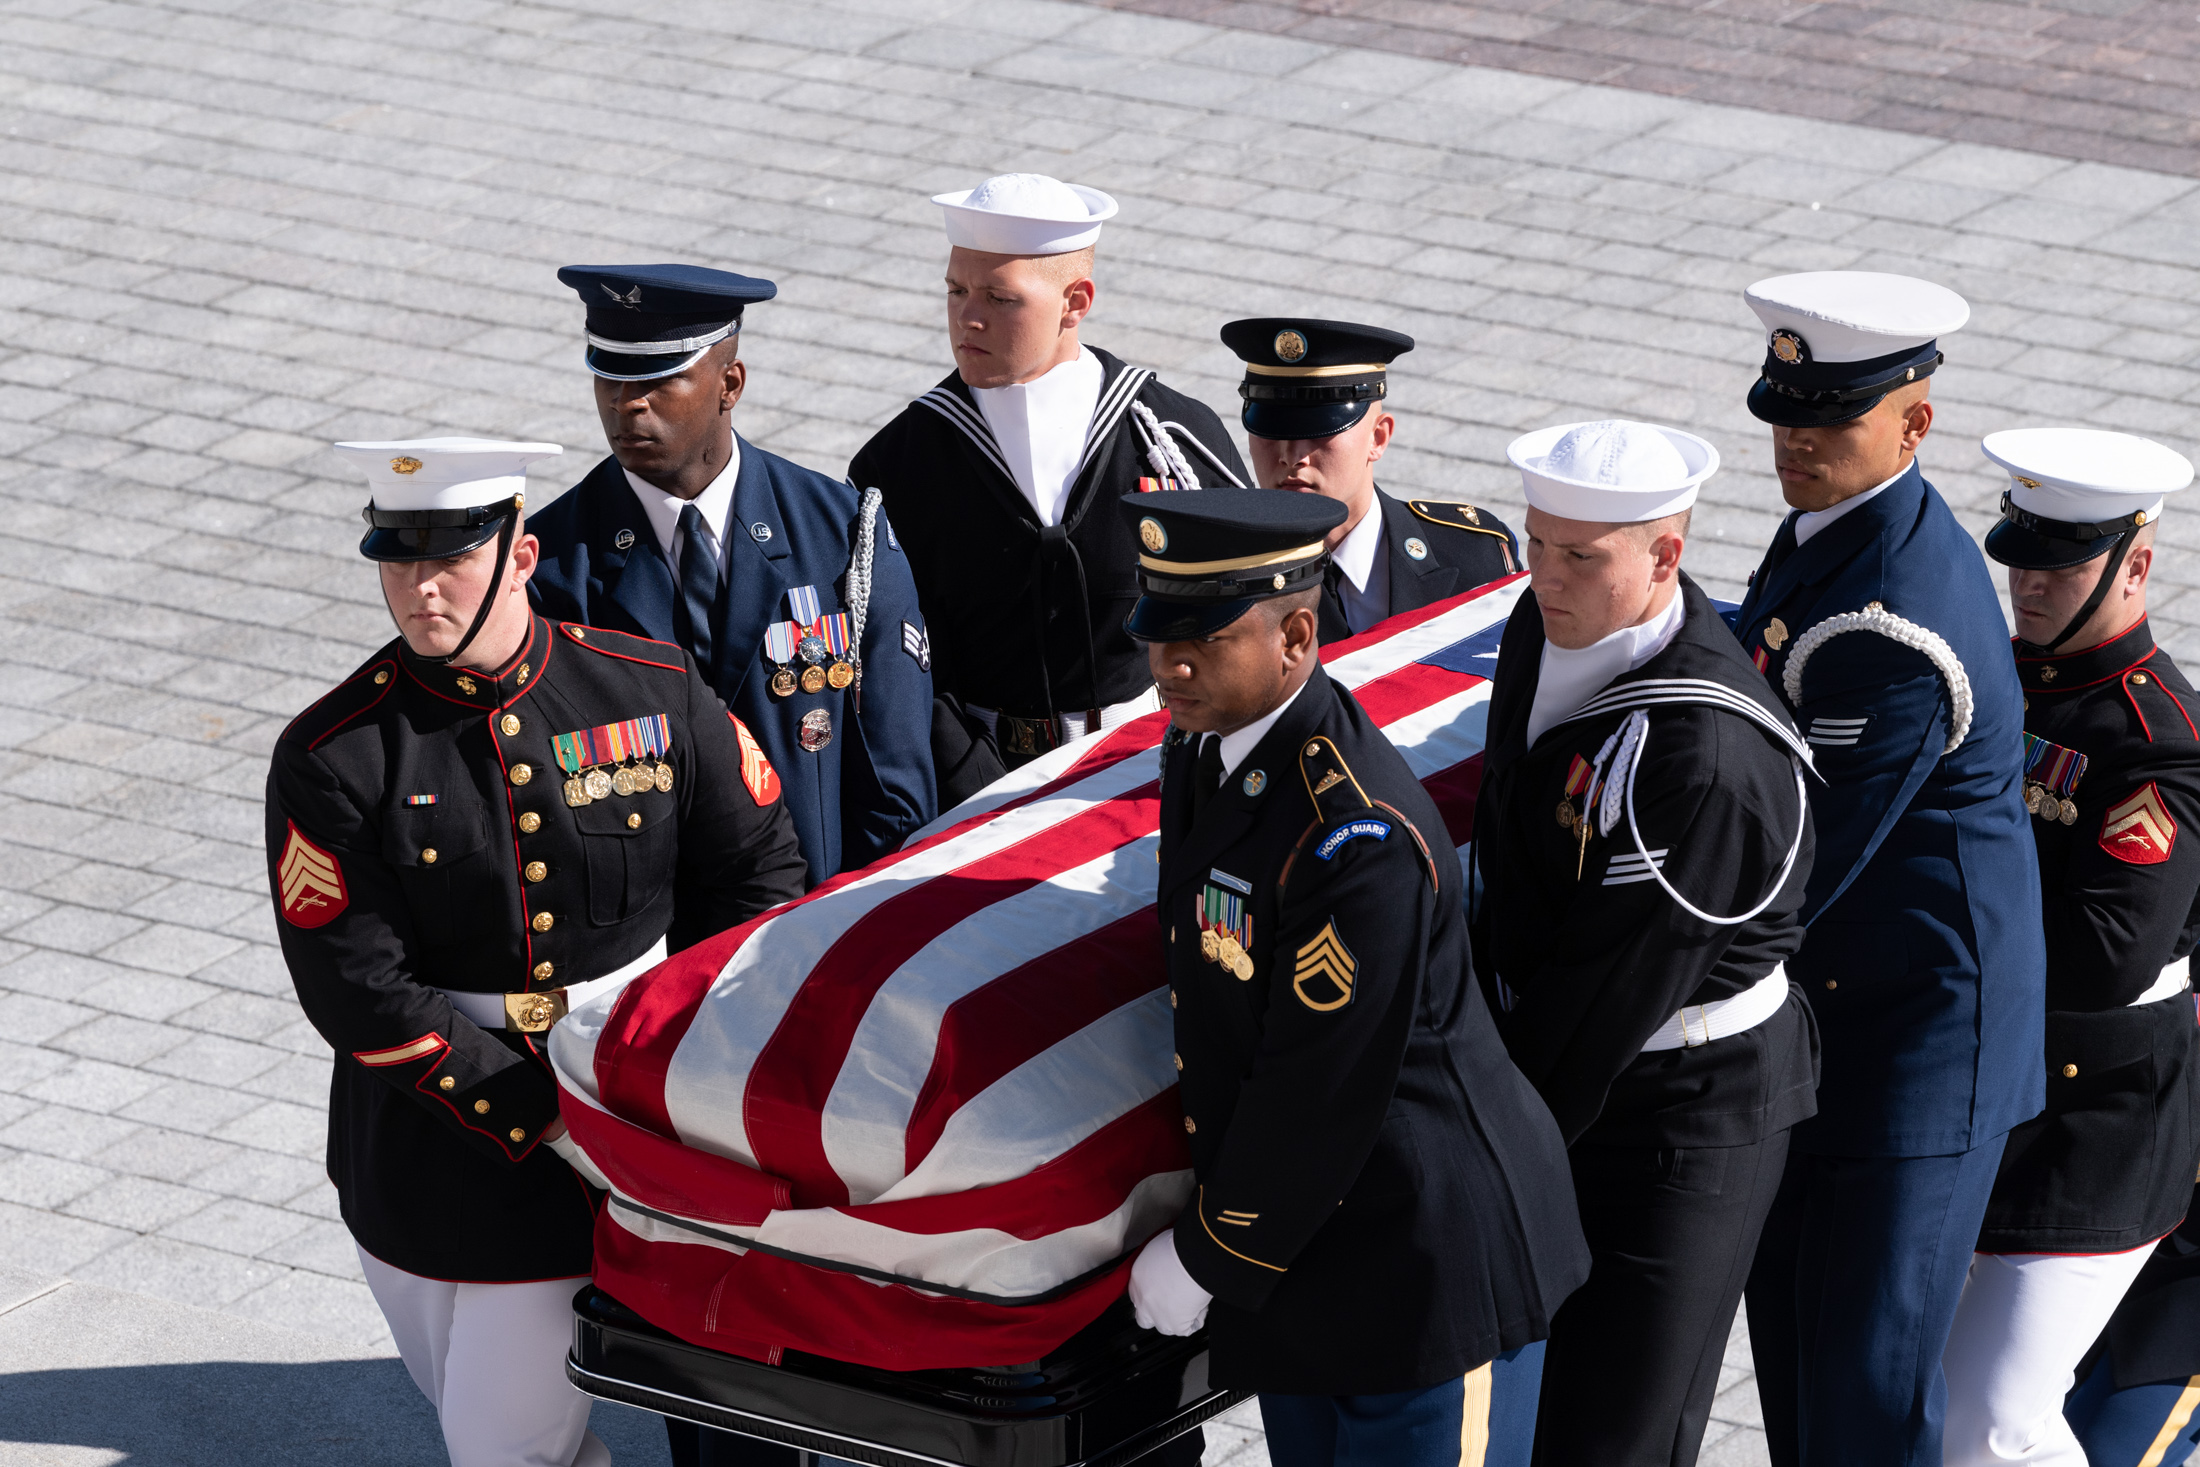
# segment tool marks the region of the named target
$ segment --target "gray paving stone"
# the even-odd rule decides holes
[[[144,1177],[126,1176],[112,1179],[71,1199],[63,1208],[68,1214],[137,1233],[154,1232],[206,1209],[212,1200],[206,1193]]]

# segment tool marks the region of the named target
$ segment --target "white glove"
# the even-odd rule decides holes
[[[1173,1243],[1173,1228],[1152,1238],[1134,1263],[1129,1288],[1137,1324],[1169,1336],[1189,1336],[1204,1326],[1212,1296],[1187,1273]]]
[[[611,1190],[608,1181],[567,1132],[543,1143],[591,1184],[600,1190]]]

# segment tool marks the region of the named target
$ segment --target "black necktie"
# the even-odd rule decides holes
[[[1324,643],[1342,640],[1354,634],[1340,597],[1343,573],[1340,567],[1333,559],[1324,572],[1324,588],[1318,622],[1318,638]]]
[[[711,664],[713,636],[711,614],[718,588],[718,562],[699,511],[692,503],[682,508],[679,519],[680,559],[680,614],[685,624],[679,630],[699,669],[707,672]]]
[[[1193,766],[1191,795],[1192,818],[1195,823],[1218,790],[1223,774],[1219,735],[1205,735]]]

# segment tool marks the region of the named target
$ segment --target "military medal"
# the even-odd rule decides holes
[[[798,689],[797,676],[790,665],[794,661],[797,629],[791,622],[775,622],[765,629],[764,651],[767,658],[775,667],[769,686],[774,695],[781,698],[791,697]]]
[[[632,796],[635,792],[631,771],[623,765],[615,768],[611,776],[612,792],[622,797]]]
[[[818,752],[828,745],[832,738],[830,714],[824,708],[814,708],[803,715],[798,731],[798,743],[807,752]]]
[[[608,798],[612,792],[613,786],[610,776],[601,769],[590,769],[584,777],[586,791],[591,800],[600,800]]]
[[[1201,928],[1201,951],[1203,959],[1216,963],[1241,981],[1250,980],[1256,968],[1248,952],[1252,941],[1252,919],[1244,909],[1244,898],[1237,893],[1211,884],[1205,886],[1199,899],[1197,918]]]
[[[837,690],[844,690],[855,681],[855,669],[847,662],[836,659],[829,667],[826,674],[828,685]]]
[[[796,677],[789,668],[780,667],[774,673],[770,681],[770,689],[774,695],[783,698],[791,697],[797,690],[798,684]]]
[[[1594,826],[1588,813],[1596,801],[1593,790],[1594,768],[1578,754],[1573,757],[1565,785],[1565,796],[1558,805],[1558,820],[1561,827],[1571,831],[1577,836],[1577,863],[1576,878],[1578,883],[1585,865],[1586,848]],[[1575,796],[1582,797],[1582,805],[1578,814],[1573,802]]]
[[[800,684],[802,692],[813,694],[820,692],[826,687],[827,675],[822,667],[813,666],[805,669],[801,675]]]
[[[2075,825],[2078,812],[2072,796],[2087,767],[2088,757],[2025,732],[2024,798],[2028,811],[2044,822]]]
[[[674,782],[674,773],[672,765],[660,759],[655,765],[652,775],[652,781],[655,789],[662,793],[670,793]]]
[[[577,777],[569,777],[564,781],[563,792],[565,803],[570,807],[577,808],[591,803],[591,798],[587,793],[584,781]]]
[[[568,805],[576,808],[617,794],[623,797],[671,787],[671,771],[662,759],[670,750],[669,720],[663,713],[559,735],[552,740],[559,766],[565,771],[564,796]]]

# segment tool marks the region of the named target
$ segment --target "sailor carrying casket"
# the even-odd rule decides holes
[[[936,197],[947,233],[946,306],[955,370],[894,417],[856,454],[848,470],[854,484],[883,489],[930,621],[929,653],[942,706],[934,732],[943,809],[1060,744],[1158,709],[1146,659],[1122,629],[1136,596],[1137,539],[1114,508],[1125,493],[1250,483],[1237,449],[1211,409],[1163,385],[1153,372],[1081,343],[1081,327],[1095,305],[1094,253],[1117,201],[1098,190],[1019,172]]]
[[[2188,972],[2200,882],[2200,742],[2200,699],[2179,667],[2152,639],[2146,606],[2164,497],[2189,485],[2193,466],[2171,449],[2125,433],[2035,427],[1991,433],[1981,447],[2011,478],[1986,553],[2007,566],[2025,700],[2026,800],[2037,850],[2047,949],[2045,1112],[2010,1132],[1944,1360],[1950,1394],[1944,1461],[1951,1467],[2017,1462],[2083,1467],[2088,1455],[2063,1408],[2075,1366],[2190,1203],[2197,1154],[2200,1044]]]
[[[1765,329],[1766,351],[1747,405],[1771,427],[1774,464],[1789,508],[1735,618],[1736,635],[1811,746],[1822,782],[1810,785],[1817,850],[1801,915],[1808,934],[1787,968],[1812,1004],[1823,1046],[1817,1114],[1796,1127],[1781,1193],[1766,1224],[1746,1298],[1772,1461],[1779,1467],[1939,1461],[1946,1388],[1939,1364],[2008,1131],[2040,1111],[2043,953],[2036,858],[2023,796],[2022,699],[1995,590],[1975,543],[1919,469],[1915,453],[1934,422],[1929,382],[1970,309],[1956,293],[1921,279],[1864,272],[1813,272],[1758,281],[1744,296]]]
[[[1477,963],[1510,1055],[1548,1103],[1566,1140],[1593,1268],[1558,1313],[1544,1360],[1535,1460],[1629,1467],[1689,1467],[1700,1449],[1750,1259],[1782,1174],[1792,1127],[1815,1111],[1817,1043],[1810,1010],[1783,966],[1804,941],[1799,912],[1812,863],[1808,748],[1705,594],[1680,568],[1691,507],[1719,456],[1695,435],[1639,423],[1603,420],[1530,432],[1510,448],[1524,482],[1531,595],[1518,601],[1500,646],[1476,816],[1471,924]]]
[[[1141,1251],[1129,1287],[1141,1321],[1173,1335],[1209,1328],[1213,1383],[1259,1391],[1271,1458],[1280,1467],[1452,1467],[1487,1428],[1490,1361],[1542,1339],[1552,1313],[1587,1271],[1560,1139],[1542,1102],[1506,1057],[1473,975],[1460,896],[1461,865],[1430,795],[1356,699],[1320,669],[1316,610],[1340,503],[1322,496],[1222,489],[1124,498],[1119,512],[1140,537],[1142,595],[1126,630],[1145,645],[1173,724],[1163,743],[1158,908],[1195,1192],[1173,1224]]]
[[[1412,337],[1386,328],[1299,317],[1263,317],[1228,322],[1220,337],[1245,363],[1242,418],[1254,472],[1263,487],[1322,494],[1345,504],[1348,518],[1327,537],[1331,558],[1320,607],[1320,633],[1324,644],[1355,635],[1383,620],[1515,573],[1520,568],[1514,536],[1493,512],[1458,500],[1398,500],[1375,484],[1375,467],[1394,439],[1397,421],[1388,409],[1390,367],[1396,357],[1414,349]]]
[[[379,564],[383,596],[400,634],[286,728],[274,750],[266,797],[266,845],[281,946],[305,1014],[333,1049],[328,1168],[367,1280],[413,1378],[438,1411],[453,1467],[601,1467],[610,1456],[586,1428],[590,1401],[564,1379],[572,1294],[590,1273],[596,1197],[553,1149],[565,1129],[543,1045],[569,1004],[803,891],[803,862],[769,760],[675,646],[534,616],[525,591],[539,552],[523,521],[526,465],[560,453],[557,445],[437,439],[336,445],[373,485],[361,553]]]

